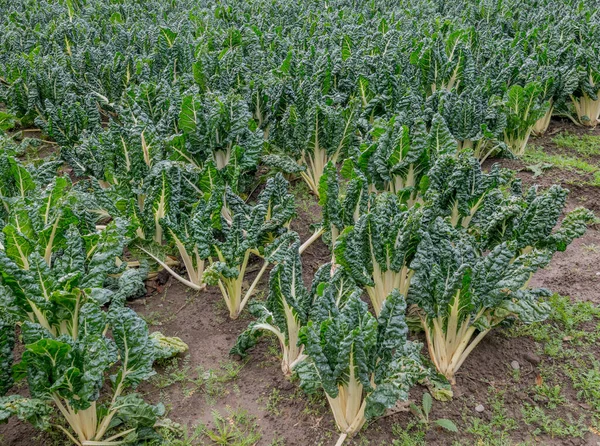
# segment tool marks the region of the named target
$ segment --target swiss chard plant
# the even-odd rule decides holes
[[[455,383],[456,374],[473,350],[491,330],[507,318],[517,318],[526,323],[544,320],[547,316],[550,307],[540,298],[549,296],[548,290],[527,288],[527,283],[534,272],[547,265],[554,253],[550,249],[533,249],[523,252],[514,240],[502,242],[489,251],[481,252],[475,240],[463,231],[454,229],[441,219],[437,219],[428,229],[423,231],[423,236],[411,265],[414,271],[408,300],[418,306],[423,328],[425,332],[430,356],[438,371],[444,375],[451,383]]]
[[[6,250],[0,250],[0,282],[2,286],[0,294],[4,311],[20,321],[28,321],[38,324],[53,336],[68,335],[75,338],[81,322],[81,312],[87,302],[105,304],[111,301],[123,303],[127,297],[136,296],[145,289],[143,281],[145,274],[144,269],[125,269],[125,264],[117,262],[127,240],[117,223],[113,223],[100,233],[81,236],[75,227],[71,227],[65,234],[65,247],[52,254],[52,266],[36,251],[26,251],[23,244],[13,245],[11,240],[6,240]],[[22,257],[21,253],[28,253],[28,257]]]
[[[232,216],[231,222],[223,218],[211,241],[209,263],[203,274],[203,280],[210,285],[218,285],[229,309],[231,318],[237,318],[248,301],[269,264],[277,262],[289,243],[294,239],[295,234],[288,231],[288,225],[295,214],[294,197],[287,192],[287,183],[279,173],[275,178],[270,179],[254,206],[247,205],[238,197],[230,191],[227,195],[226,205]],[[242,287],[251,254],[264,258],[262,266],[246,293],[242,293]]]
[[[600,77],[599,50],[600,46],[596,38],[587,40],[586,38],[586,43],[577,46],[575,52],[575,68],[577,72],[579,82],[577,87],[571,96],[571,98],[579,123],[585,126],[592,127],[597,126],[600,121]],[[580,14],[581,19],[582,31],[588,35],[594,35],[600,28],[600,26],[595,14]]]
[[[330,162],[326,166],[319,185],[319,204],[322,209],[323,218],[321,230],[326,234],[332,249],[335,245],[339,235],[346,227],[354,225],[361,215],[368,210],[371,197],[368,188],[368,181],[358,169],[352,169],[349,173],[350,178],[344,185],[344,191],[340,190],[341,182],[335,165]]]
[[[472,29],[462,29],[449,26],[440,29],[417,44],[410,56],[410,63],[418,67],[420,72],[421,82],[426,95],[428,96],[440,90],[458,90],[469,85],[470,81],[474,74],[474,68],[473,53],[471,48],[472,42]]]
[[[174,213],[161,220],[160,224],[166,227],[166,238],[177,251],[185,268],[187,279],[179,274],[164,260],[149,247],[139,247],[157,262],[176,279],[185,285],[198,291],[204,289],[206,285],[203,279],[204,272],[207,265],[211,247],[214,242],[214,226],[216,221],[221,224],[222,194],[218,191],[206,199],[202,198],[194,205],[190,216],[186,212]]]
[[[225,96],[214,94],[208,94],[203,96],[190,95],[183,97],[179,119],[179,127],[182,131],[184,136],[182,143],[173,146],[177,157],[201,167],[209,160],[213,161],[217,169],[221,171],[227,182],[233,190],[237,191],[241,175],[255,169],[263,148],[263,141],[262,132],[256,128],[258,124],[254,121],[246,103],[240,95],[233,94]]]
[[[327,164],[331,161],[334,165],[356,142],[356,131],[358,112],[355,102],[344,108],[336,105],[306,97],[305,101],[290,105],[283,116],[274,139],[274,144],[287,155],[272,155],[267,160],[276,167],[288,172],[298,172],[297,166],[291,169],[295,164],[289,159],[296,160],[301,167],[299,172],[311,191],[318,196],[319,192],[319,185]]]
[[[573,50],[572,46],[567,45],[559,51],[544,51],[539,54],[540,64],[540,72],[542,91],[542,99],[548,102],[548,108],[546,112],[535,124],[533,128],[533,134],[539,136],[544,134],[548,129],[552,117],[556,110],[565,109],[567,101],[570,101],[573,94],[579,83],[579,78],[575,64],[571,54]]]
[[[459,94],[453,91],[449,92],[440,92],[438,96],[440,112],[446,122],[450,132],[457,141],[459,150],[469,149],[473,151],[473,155],[482,163],[492,155],[504,153],[506,146],[502,140],[503,132],[507,123],[507,118],[492,90],[487,83],[466,89]]]
[[[527,143],[537,121],[545,115],[549,107],[548,103],[543,101],[543,90],[542,85],[538,82],[531,82],[524,86],[516,85],[511,86],[506,93],[506,105],[507,123],[504,132],[504,141],[514,154],[520,156],[524,154]]]
[[[66,232],[72,224],[78,224],[79,220],[73,210],[73,196],[70,192],[71,183],[66,177],[56,177],[43,189],[39,190],[36,186],[32,186],[38,193],[14,197],[10,199],[5,198],[8,211],[6,218],[6,224],[2,230],[5,240],[5,250],[11,254],[20,267],[28,270],[28,255],[34,251],[41,255],[49,266],[52,262],[52,253],[66,245]]]
[[[589,127],[596,127],[600,121],[600,72],[596,71],[589,74],[589,77],[585,78],[582,83],[582,88],[581,96],[572,96],[572,102],[578,118],[578,122]]]
[[[281,260],[271,271],[270,275],[268,296],[266,302],[256,302],[250,306],[251,313],[257,317],[257,321],[251,323],[244,333],[239,336],[236,345],[232,348],[231,353],[245,356],[247,350],[255,345],[262,334],[268,332],[275,334],[279,341],[282,354],[281,368],[285,376],[291,375],[293,367],[305,357],[302,352],[302,347],[298,345],[299,331],[302,326],[306,325],[313,302],[313,297],[306,288],[303,281],[301,260],[299,250],[299,242],[295,241],[283,255]]]
[[[342,308],[338,309],[331,294],[325,293],[319,301],[312,320],[300,330],[300,339],[307,359],[299,363],[295,368],[304,389],[310,393],[322,387],[341,435],[337,443],[341,445],[346,437],[355,435],[369,419],[382,416],[400,400],[407,401],[410,387],[427,374],[420,360],[420,345],[407,340],[408,329],[404,320],[406,305],[404,298],[396,290],[387,298],[377,319],[368,312],[367,305],[357,294],[351,297]]]
[[[523,194],[520,190],[519,183],[514,183],[510,193],[500,194],[492,194],[476,215],[472,223],[473,229],[472,234],[477,237],[482,251],[493,249],[496,245],[506,242],[512,243],[519,253],[528,253],[535,249],[549,250],[551,252],[564,251],[571,242],[585,233],[587,226],[594,222],[594,213],[584,208],[577,208],[565,213],[568,190],[558,185],[554,185],[543,191],[539,191],[535,185]]]
[[[509,193],[513,178],[510,171],[500,169],[498,165],[494,165],[487,174],[483,171],[477,159],[473,157],[469,151],[464,151],[456,155],[449,155],[441,156],[429,171],[427,177],[428,182],[425,194],[429,211],[433,213],[447,218],[452,226],[457,227],[469,228],[474,217],[479,216],[483,209],[487,209],[498,202],[498,194],[502,197]]]
[[[368,141],[360,145],[360,151],[355,151],[353,158],[355,169],[361,172],[368,180],[370,191],[381,191],[396,194],[407,207],[423,201],[423,194],[427,187],[427,172],[440,156],[457,153],[457,142],[450,132],[442,115],[435,113],[428,131],[424,121],[419,118],[411,127],[401,122],[402,115],[392,117],[389,121],[376,120],[369,134]],[[348,170],[347,162],[343,171]]]
[[[305,359],[303,348],[298,342],[300,329],[308,323],[316,309],[315,303],[322,298],[333,302],[340,309],[352,298],[360,297],[362,291],[342,268],[337,268],[330,263],[322,265],[315,274],[311,288],[307,290],[303,281],[299,242],[296,241],[285,251],[280,261],[272,270],[270,275],[268,296],[265,302],[251,303],[250,312],[258,318],[239,337],[230,353],[245,356],[248,349],[254,347],[262,335],[269,332],[275,334],[279,340],[282,353],[282,370],[285,376],[291,375],[295,365]]]
[[[140,442],[159,438],[152,428],[164,411],[164,407],[148,405],[138,394],[126,392],[154,374],[152,367],[155,357],[156,343],[149,337],[146,323],[131,310],[118,305],[112,306],[108,312],[104,312],[96,301],[90,301],[82,305],[78,318],[77,328],[73,327],[70,333],[56,337],[39,324],[26,321],[21,328],[25,349],[20,362],[14,366],[15,375],[18,380],[26,377],[30,398],[13,395],[0,398],[0,422],[6,422],[11,415],[33,423],[37,428],[48,429],[52,426],[57,427],[76,446],[93,445],[113,446]],[[105,380],[110,377],[111,396],[103,395]],[[54,423],[55,417],[61,417],[66,425]],[[2,338],[3,350],[6,346],[6,338]],[[107,330],[111,332],[112,338],[106,336]]]
[[[358,284],[366,288],[376,315],[380,313],[386,297],[395,289],[406,295],[408,291],[412,275],[410,264],[415,252],[419,237],[418,231],[423,215],[419,207],[414,207],[407,210],[402,207],[395,195],[387,193],[379,195],[369,212],[360,217],[355,225],[347,228],[340,236],[335,247],[335,262],[343,267]]]

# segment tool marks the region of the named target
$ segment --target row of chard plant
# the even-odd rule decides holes
[[[238,339],[231,352],[244,357],[266,332],[278,336],[284,375],[297,374],[306,392],[324,391],[341,434],[339,444],[404,399],[416,382],[429,386],[435,398],[449,399],[457,371],[487,333],[504,321],[538,322],[548,315],[547,290],[528,288],[530,277],[584,232],[594,215],[580,208],[563,215],[568,191],[560,187],[523,189],[513,172],[493,166],[487,173],[480,164],[494,154],[521,155],[531,133],[543,134],[553,114],[567,116],[580,125],[595,126],[600,118],[598,17],[593,2],[440,1],[321,2],[119,2],[30,0],[0,7],[4,36],[0,49],[0,99],[7,108],[0,121],[22,143],[3,138],[0,157],[0,216],[1,394],[0,421],[15,415],[43,430],[55,426],[78,446],[160,443],[156,428],[165,408],[150,405],[130,390],[153,374],[152,363],[183,349],[179,341],[150,333],[142,319],[126,306],[126,299],[145,294],[144,279],[160,267],[191,289],[218,288],[233,320],[247,307],[256,318]],[[305,241],[295,232],[295,203],[288,181],[301,178],[318,199],[323,219]],[[26,137],[30,125],[36,125],[57,145],[59,160],[24,164],[22,154],[40,142]],[[310,280],[302,272],[302,253],[321,237],[332,255]],[[258,168],[271,173],[260,193],[252,189]],[[409,340],[409,328],[424,331],[427,355],[419,342]],[[253,300],[256,289],[268,274],[267,300]],[[29,398],[13,392],[13,381],[27,380]],[[249,281],[248,265],[260,261],[258,273]]]
[[[411,195],[377,190],[360,169],[343,166],[344,180],[333,163],[326,164],[319,188],[323,217],[313,236],[303,242],[291,228],[295,214],[294,199],[282,174],[270,178],[252,206],[217,181],[188,208],[168,207],[164,217],[126,220],[99,208],[86,180],[71,184],[67,176],[55,176],[59,162],[48,162],[39,166],[25,165],[6,152],[2,161],[3,234],[0,261],[2,265],[3,392],[9,391],[14,381],[26,378],[32,399],[13,394],[2,399],[3,420],[13,415],[48,429],[52,413],[48,403],[56,403],[70,430],[58,424],[75,444],[112,444],[157,440],[153,428],[161,409],[147,405],[138,395],[122,393],[152,375],[152,362],[173,352],[172,343],[149,336],[145,322],[124,305],[127,298],[145,293],[144,282],[148,269],[144,256],[168,271],[177,280],[197,291],[211,285],[219,288],[232,318],[237,318],[248,302],[256,319],[238,339],[231,352],[244,357],[264,333],[272,333],[280,340],[283,374],[297,373],[305,391],[324,390],[343,438],[356,433],[366,422],[407,399],[410,387],[418,381],[429,386],[436,398],[449,399],[458,369],[486,334],[503,321],[517,318],[525,323],[543,320],[548,315],[547,290],[527,288],[531,275],[583,233],[594,214],[580,207],[566,214],[559,226],[568,191],[556,185],[540,193],[535,186],[524,192],[513,172],[495,167],[486,174],[469,151],[448,150],[437,158]],[[321,266],[307,289],[300,256],[320,235],[331,248],[331,261]],[[419,342],[408,341],[408,326],[425,331],[429,359],[423,358]],[[250,300],[269,264],[268,297],[264,302]],[[106,374],[117,365],[111,376],[113,399],[98,405]],[[25,349],[20,361],[12,367],[16,323]],[[243,286],[253,256],[263,264],[246,291]],[[173,164],[168,169],[178,169],[182,185],[191,181],[189,166]],[[191,172],[199,186],[206,175],[220,177],[213,165],[203,172]],[[139,236],[161,233],[166,243]],[[111,220],[99,225],[98,215]],[[370,306],[361,298],[366,290]]]

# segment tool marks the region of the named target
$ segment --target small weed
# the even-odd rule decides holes
[[[590,163],[580,158],[563,155],[555,155],[546,153],[543,148],[534,146],[527,146],[526,154],[523,156],[523,160],[528,163],[535,164],[551,164],[558,168],[569,170],[580,173],[589,174],[593,175],[594,179],[588,183],[591,185],[600,185],[600,167],[599,167],[593,163]]]
[[[253,417],[246,411],[242,409],[234,410],[227,407],[227,416],[223,416],[218,411],[213,411],[213,418],[215,426],[215,430],[204,428],[204,435],[208,437],[214,444],[226,446],[249,446],[254,445],[261,439],[261,433]]]
[[[586,251],[596,253],[600,253],[600,246],[597,245],[592,243],[593,244],[586,245],[588,244],[582,244],[582,248]]]
[[[513,367],[509,365],[509,366],[511,373],[513,382],[519,382],[521,377],[521,373],[520,369],[516,369],[512,368]]]
[[[291,396],[290,400],[298,400],[304,402],[304,408],[302,412],[304,415],[315,416],[319,416],[323,414],[327,409],[327,400],[322,390],[319,390],[312,394],[305,394],[300,388],[296,388],[295,393]]]
[[[496,389],[490,388],[488,402],[492,415],[490,421],[487,422],[478,417],[469,416],[468,418],[463,416],[468,426],[466,431],[473,435],[482,444],[497,446],[502,446],[510,444],[510,432],[518,428],[518,422],[514,419],[508,416],[504,403],[504,392]],[[488,442],[493,440],[493,444]]]
[[[549,409],[554,409],[561,405],[565,404],[567,401],[563,394],[560,386],[558,385],[551,386],[546,383],[542,383],[542,385],[536,386],[534,387],[536,395],[534,396],[534,400],[540,402],[544,402]]]
[[[560,148],[572,149],[579,154],[585,157],[600,155],[600,136],[584,134],[585,135],[575,135],[568,132],[564,132],[553,138],[552,141]]]
[[[279,389],[273,388],[268,398],[266,406],[266,410],[273,415],[278,416],[281,414],[281,410],[279,409],[279,405],[282,399]]]
[[[545,434],[549,435],[553,438],[583,438],[587,429],[585,423],[585,418],[583,415],[579,420],[575,420],[571,414],[567,414],[567,420],[556,416],[555,414],[549,415],[540,407],[525,404],[522,410],[523,419],[526,424],[537,426],[533,433],[535,435]]]
[[[405,429],[399,424],[392,424],[392,433],[395,438],[392,443],[393,446],[426,446],[425,437],[425,431],[422,425],[416,422],[410,422]]]
[[[162,319],[161,321],[162,316],[160,312],[156,311],[152,311],[154,312],[151,312],[146,315],[141,315],[141,316],[148,325],[153,326],[161,326],[162,324]]]
[[[172,446],[193,446],[197,445],[204,432],[205,427],[202,425],[197,425],[191,428],[174,423],[170,423],[159,427],[158,430],[163,437],[162,442],[156,445],[160,444]]]
[[[410,403],[410,408],[413,413],[419,422],[427,426],[434,424],[449,431],[454,432],[458,432],[458,429],[454,423],[454,422],[448,419],[442,419],[430,420],[430,414],[432,407],[433,403],[433,399],[429,393],[423,393],[422,406],[418,406],[414,403]]]
[[[177,358],[171,360],[166,363],[164,371],[156,375],[151,379],[152,384],[161,389],[180,383],[184,394],[187,398],[200,390],[204,391],[209,403],[212,404],[219,398],[232,391],[238,393],[239,389],[236,385],[227,386],[226,384],[236,379],[244,365],[233,361],[227,361],[220,364],[218,368],[214,369],[205,369],[200,366],[195,369],[195,377],[189,362],[189,357],[187,357],[180,363]]]
[[[285,446],[286,444],[286,443],[285,439],[276,435],[271,442],[269,446]]]
[[[202,367],[196,367],[196,378],[187,381],[193,385],[185,390],[185,395],[190,396],[200,389],[205,392],[209,404],[214,404],[216,400],[228,394],[232,391],[236,392],[236,387],[232,385],[230,390],[226,384],[236,379],[244,365],[233,361],[227,361],[220,364],[219,369],[205,369]]]
[[[180,362],[179,358],[174,358],[165,362],[165,367],[163,372],[156,375],[151,378],[151,382],[156,388],[162,389],[178,383],[183,383],[188,381],[189,377],[189,373],[191,369],[189,356],[187,356]]]
[[[595,337],[590,337],[590,333],[580,328],[582,324],[600,316],[600,309],[589,302],[572,302],[570,298],[554,294],[548,301],[551,307],[551,312],[547,321],[528,325],[518,324],[508,331],[513,336],[531,336],[536,342],[545,342],[544,353],[552,357],[558,357],[566,354],[563,348],[563,343],[568,342],[574,345],[588,345],[595,342]]]
[[[597,362],[594,367],[584,372],[571,370],[570,376],[573,382],[573,387],[578,391],[577,398],[584,401],[592,406],[596,411],[600,411],[600,367]]]

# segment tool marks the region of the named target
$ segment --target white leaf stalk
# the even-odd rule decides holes
[[[351,117],[346,120],[346,122],[343,135],[334,153],[329,157],[326,148],[321,145],[319,139],[319,118],[317,113],[315,117],[314,139],[311,142],[311,147],[303,152],[299,163],[307,168],[305,171],[301,172],[301,176],[305,181],[311,191],[318,197],[319,195],[319,186],[320,180],[324,173],[326,165],[331,162],[335,165],[350,131]]]
[[[474,339],[473,337],[477,329],[475,322],[485,316],[483,308],[474,318],[466,317],[460,323],[460,291],[458,291],[450,305],[450,314],[446,317],[439,316],[433,319],[421,315],[421,320],[426,336],[429,355],[437,370],[445,376],[451,384],[455,384],[455,376],[467,357],[472,351],[489,332],[492,328],[492,324],[486,324],[486,329],[480,331]]]
[[[396,289],[403,295],[407,295],[411,279],[415,272],[405,265],[398,271],[391,270],[391,261],[388,255],[384,271],[377,261],[371,247],[371,260],[373,267],[372,277],[374,284],[373,286],[365,286],[374,309],[376,316],[379,316],[381,309],[386,298]]]
[[[410,164],[405,177],[398,175],[394,175],[391,181],[386,181],[384,185],[384,190],[391,193],[396,194],[407,188],[414,188],[417,186],[416,179],[416,173],[414,164]],[[405,203],[410,207],[423,200],[419,197],[418,191],[414,191]]]
[[[347,437],[355,435],[362,428],[366,421],[365,413],[366,403],[366,399],[364,399],[363,385],[356,379],[354,362],[352,352],[350,358],[350,371],[347,383],[343,385],[338,385],[338,395],[334,398],[325,392],[337,426],[341,434],[335,446],[341,446]]]
[[[397,272],[388,268],[387,271],[382,271],[378,263],[374,262],[373,267],[374,270],[372,276],[374,282],[374,286],[367,286],[366,289],[374,309],[376,315],[379,315],[385,300],[391,293],[394,289],[398,289],[402,295],[406,295],[410,286],[410,282],[414,272],[405,265]]]
[[[450,222],[452,226],[456,228],[459,224],[463,228],[467,228],[475,214],[481,206],[486,195],[484,193],[479,199],[470,209],[469,215],[463,216],[460,215],[458,207],[458,201],[455,201],[451,211]]]
[[[306,166],[306,170],[300,173],[311,191],[318,197],[318,186],[320,179],[323,175],[325,166],[329,160],[337,163],[338,151],[332,157],[328,157],[326,149],[319,146],[317,137],[316,140],[314,149],[312,154],[304,153],[301,158],[301,164]]]
[[[526,129],[519,129],[518,131],[510,132],[504,131],[504,141],[514,154],[518,156],[523,156],[529,139],[533,130],[533,126]]]
[[[457,58],[455,60],[455,52],[461,39],[455,39],[452,46],[447,48],[448,62],[455,62],[455,67],[449,79],[443,80],[439,83],[433,82],[431,85],[431,90],[432,94],[439,90],[451,91],[459,86],[461,80],[460,78],[462,66],[462,53],[458,52]],[[437,79],[438,63],[435,64],[436,77]]]
[[[269,263],[265,260],[261,269],[244,295],[242,291],[243,282],[249,259],[250,253],[249,249],[245,254],[242,264],[239,269],[239,273],[236,278],[228,278],[221,275],[218,279],[218,285],[230,313],[230,319],[237,319],[243,310],[267,268]],[[219,260],[225,263],[225,259],[220,251],[217,249]]]
[[[321,228],[313,233],[299,248],[299,253],[301,254],[325,232],[324,228]],[[332,227],[332,233],[333,231],[333,225]],[[333,240],[333,235],[332,238]]]
[[[91,403],[90,407],[84,410],[76,410],[72,408],[66,400],[64,400],[56,393],[52,394],[52,399],[67,422],[69,426],[75,434],[75,437],[67,430],[63,427],[59,425],[59,427],[69,438],[76,446],[116,446],[126,443],[119,439],[136,430],[135,428],[129,429],[118,433],[108,438],[104,438],[112,420],[122,407],[118,403],[118,399],[121,395],[125,387],[125,377],[131,372],[124,366],[120,379],[108,409],[103,417],[99,419],[95,400]],[[127,357],[122,361],[127,364]]]
[[[231,143],[223,150],[216,150],[214,153],[214,159],[216,166],[218,170],[222,170],[229,164],[231,156]]]
[[[255,325],[255,330],[266,330],[276,335],[279,341],[282,353],[281,369],[285,376],[291,376],[293,368],[300,362],[307,358],[303,351],[303,346],[297,347],[298,342],[300,326],[299,322],[294,315],[290,306],[284,301],[284,309],[286,318],[287,330],[287,342],[284,334],[279,328],[267,323],[260,323]]]
[[[551,98],[549,102],[549,107],[544,116],[543,116],[534,124],[533,129],[533,134],[536,136],[540,136],[546,133],[549,126],[554,109],[553,101]]]
[[[493,154],[496,152],[499,147],[499,144],[493,143],[489,138],[483,137],[477,140],[468,139],[462,140],[458,140],[457,143],[458,150],[461,151],[469,149],[473,151],[473,156],[478,159],[481,165]]]
[[[155,229],[154,240],[158,245],[162,245],[163,237],[163,230],[160,224],[161,219],[165,218],[167,209],[166,208],[167,201],[166,190],[166,180],[163,174],[162,179],[163,185],[162,183],[161,194],[158,203],[155,207],[153,212],[154,216]]]
[[[201,259],[196,248],[192,254],[189,254],[180,240],[173,234],[179,253],[186,268],[188,279],[184,278],[172,269],[167,262],[162,260],[151,252],[138,245],[138,248],[152,258],[174,278],[188,287],[198,291],[203,290],[206,286],[203,280],[203,276],[205,267],[205,261]]]
[[[584,92],[582,97],[577,98],[571,95],[571,99],[578,117],[579,123],[585,126],[592,127],[596,127],[600,120],[600,90],[597,91],[597,99],[594,100]]]

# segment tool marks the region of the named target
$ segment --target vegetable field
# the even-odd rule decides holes
[[[0,9],[0,445],[115,446],[282,445],[599,445],[600,435],[600,11],[596,0],[217,0],[3,0]]]

